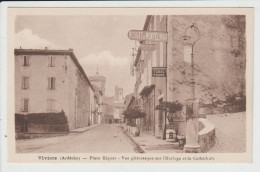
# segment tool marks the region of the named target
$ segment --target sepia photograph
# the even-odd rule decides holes
[[[253,58],[251,49],[253,42],[250,28],[253,18],[252,9],[214,9],[215,13],[210,9],[205,13],[198,9],[195,13],[173,12],[174,8],[147,10],[141,9],[108,9],[107,13],[100,8],[96,11],[83,8],[74,13],[65,9],[33,9],[23,10],[16,8],[9,9],[10,19],[10,43],[8,62],[12,83],[10,98],[13,108],[8,115],[9,148],[12,152],[11,161],[13,156],[22,157],[36,154],[36,160],[55,160],[59,154],[58,160],[99,160],[101,154],[101,160],[124,161],[124,155],[131,155],[131,161],[147,159],[146,154],[153,160],[179,161],[177,155],[203,155],[192,160],[214,160],[213,154],[236,154],[250,157],[242,159],[247,163],[252,157],[252,67],[250,67]],[[105,156],[111,154],[117,156]]]

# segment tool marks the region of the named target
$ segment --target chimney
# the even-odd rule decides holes
[[[46,48],[45,46],[45,50],[48,50],[47,46]]]
[[[71,48],[69,48],[69,51],[73,51],[73,49]]]

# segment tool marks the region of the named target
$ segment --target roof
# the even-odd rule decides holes
[[[107,79],[103,76],[98,74],[97,75],[91,76],[89,76],[89,79],[92,81],[97,81],[95,82],[101,81],[105,82],[106,80]]]
[[[93,91],[94,91],[94,87],[93,87],[84,70],[78,61],[73,51],[73,49],[65,50],[50,50],[46,48],[44,49],[14,49],[14,54],[17,55],[69,55],[81,73],[87,82],[90,86]]]
[[[147,15],[146,18],[145,23],[143,29],[145,32],[148,28],[149,24],[152,17],[152,15]],[[141,49],[139,47],[138,50],[136,58],[134,62],[134,66],[136,67],[140,58],[141,53]],[[140,41],[141,44],[143,41]]]

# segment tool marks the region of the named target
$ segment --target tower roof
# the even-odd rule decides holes
[[[106,77],[103,76],[99,74],[98,70],[97,69],[96,75],[92,76],[89,76],[91,82],[92,81],[99,81],[106,82]]]

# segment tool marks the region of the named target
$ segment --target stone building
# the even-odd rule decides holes
[[[93,97],[94,89],[83,69],[79,63],[72,49],[66,50],[50,50],[46,48],[44,49],[14,49],[15,59],[15,113],[25,114],[36,113],[59,112],[64,111],[69,123],[69,129],[73,129],[83,127],[90,125],[91,106],[93,106]]]
[[[157,78],[152,77],[152,67],[166,67],[166,43],[162,42],[156,42],[156,51],[142,51],[139,47],[137,54],[134,64],[136,71],[135,95],[134,95],[136,103],[142,110],[146,112],[146,117],[137,121],[142,128],[143,132],[149,132],[147,133],[157,134],[158,138],[163,129],[163,121],[164,121],[162,112],[159,112],[155,110],[156,105],[163,101],[167,101],[166,82],[167,82],[166,77],[155,77]],[[166,31],[166,21],[165,17],[161,16],[147,16],[143,29],[143,30],[148,31]]]
[[[173,16],[147,15],[143,29],[145,31],[161,31],[167,33],[167,42],[147,41],[140,41],[141,44],[155,44],[156,47],[154,51],[145,51],[139,48],[134,62],[136,78],[134,97],[137,105],[147,113],[144,119],[139,120],[139,124],[145,132],[151,133],[157,137],[162,137],[164,124],[168,122],[163,113],[154,108],[163,101],[178,101],[185,105],[191,94],[189,82],[191,65],[186,61],[190,59],[191,51],[191,46],[189,42],[185,43],[181,37],[184,35],[185,29],[194,22],[200,31],[200,38],[194,47],[195,89],[195,95],[201,104],[211,103],[215,100],[225,100],[227,96],[237,94],[242,92],[245,96],[245,66],[246,62],[245,39],[245,16],[225,15],[195,15],[189,16],[171,15]],[[167,67],[167,77],[152,77],[152,67]],[[178,135],[185,135],[185,127],[186,123],[185,119],[173,122]]]
[[[92,102],[91,107],[91,114],[90,118],[91,120],[91,124],[101,124],[102,122],[102,114],[100,110],[101,104],[101,94],[98,87],[95,85],[93,85],[94,91],[93,96],[92,94],[91,99],[94,99],[90,102]]]
[[[104,121],[106,124],[110,124],[114,123],[114,103],[115,97],[113,96],[109,97],[105,97],[105,99],[103,105],[103,109]]]
[[[135,104],[134,105],[135,101],[135,96],[134,95],[136,94],[132,93],[129,93],[131,94],[126,95],[124,99],[124,111],[130,108],[133,108]],[[123,117],[123,122],[127,122],[126,121]]]
[[[114,108],[114,122],[117,123],[122,122],[123,116],[122,118],[122,114],[124,109],[124,103],[123,92],[123,88],[121,88],[116,85],[115,88],[115,93]]]
[[[110,124],[114,123],[118,123],[122,122],[122,115],[124,108],[123,90],[124,89],[117,86],[115,86],[115,95],[110,97],[105,97],[105,99],[103,105],[103,112],[105,120],[105,123]]]
[[[104,123],[105,118],[104,115],[103,111],[104,107],[105,93],[105,88],[106,78],[103,76],[99,74],[98,70],[97,69],[96,75],[92,76],[89,77],[90,81],[95,88],[95,98],[97,102],[97,106],[96,109],[98,116],[98,122],[99,124]]]

